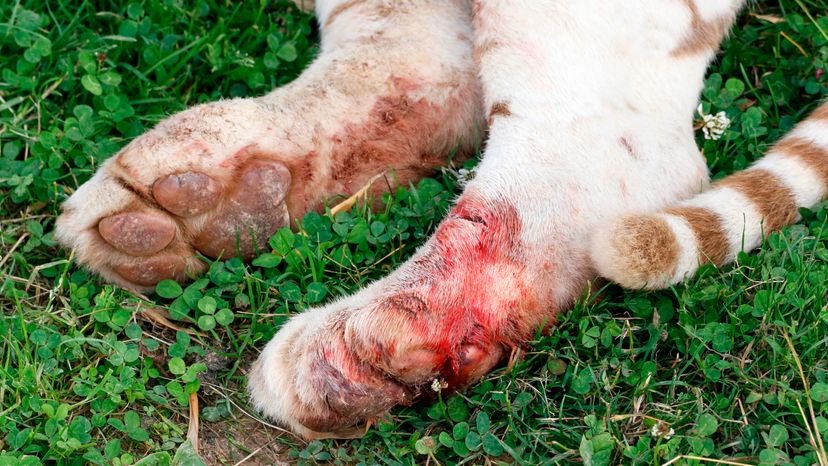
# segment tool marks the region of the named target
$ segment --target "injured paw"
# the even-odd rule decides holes
[[[268,344],[251,372],[249,386],[253,402],[263,413],[307,438],[349,437],[364,434],[365,426],[384,416],[396,405],[408,405],[423,396],[432,396],[435,379],[444,393],[451,393],[477,381],[508,357],[510,350],[551,319],[553,305],[542,311],[539,304],[545,292],[535,292],[533,284],[543,279],[527,261],[526,250],[520,239],[521,222],[515,210],[506,201],[484,202],[469,195],[456,206],[431,239],[409,262],[386,278],[349,297],[319,309],[310,310],[291,319]]]

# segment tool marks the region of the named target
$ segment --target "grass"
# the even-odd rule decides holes
[[[261,464],[278,461],[349,464],[557,464],[710,464],[713,458],[733,464],[824,465],[828,428],[828,208],[805,212],[802,222],[770,237],[760,253],[741,255],[737,265],[721,270],[708,266],[689,282],[660,293],[626,292],[610,285],[597,302],[579,302],[551,335],[538,337],[522,361],[509,370],[499,370],[464,394],[401,410],[360,440],[305,443],[254,420],[244,392],[244,373],[255,353],[290,314],[351,291],[394,268],[430,233],[459,189],[449,174],[394,193],[380,212],[362,207],[335,217],[308,214],[299,233],[281,231],[269,241],[273,249],[248,267],[235,260],[213,264],[206,277],[183,288],[166,281],[148,301],[101,282],[73,265],[66,252],[56,247],[52,233],[59,203],[94,172],[96,166],[128,141],[174,111],[219,97],[255,95],[293,79],[316,53],[313,19],[284,2],[153,1],[135,3],[20,0],[0,3],[0,431],[0,466],[48,464],[198,464],[187,438],[189,402],[200,400],[200,444],[203,460],[217,464]],[[828,93],[828,3],[824,0],[777,0],[753,5],[742,18],[709,75],[702,99],[707,113],[726,112],[733,124],[721,141],[700,141],[715,177],[746,167]]]

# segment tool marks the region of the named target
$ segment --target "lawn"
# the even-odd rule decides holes
[[[199,402],[199,452],[209,464],[327,463],[404,464],[710,464],[713,458],[736,464],[826,465],[828,432],[828,206],[803,213],[804,221],[770,237],[760,252],[740,255],[738,265],[719,270],[709,265],[690,281],[660,293],[628,292],[609,285],[598,298],[580,301],[551,335],[538,335],[523,359],[509,370],[501,369],[461,395],[394,411],[392,416],[358,441],[304,442],[257,419],[245,394],[245,373],[257,352],[289,315],[351,291],[394,268],[428,236],[459,190],[450,171],[387,197],[384,210],[361,207],[336,215],[308,214],[295,234],[285,229],[270,239],[271,250],[247,266],[236,260],[214,263],[205,277],[183,288],[165,281],[147,299],[104,284],[79,267],[52,239],[58,206],[107,157],[167,115],[193,104],[231,96],[259,95],[294,78],[316,53],[316,28],[311,17],[284,1],[241,2],[150,0],[146,2],[11,0],[0,3],[0,464],[199,464],[187,440],[194,400]],[[706,113],[724,111],[733,123],[721,140],[699,140],[715,178],[745,167],[828,94],[828,0],[773,0],[750,6],[709,74],[702,99]]]

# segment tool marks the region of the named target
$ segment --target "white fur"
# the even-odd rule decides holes
[[[505,200],[515,207],[522,224],[520,240],[528,247],[524,266],[538,281],[533,285],[548,290],[550,312],[568,307],[594,274],[588,255],[590,235],[607,217],[637,211],[655,211],[704,189],[708,185],[707,170],[695,144],[692,128],[692,116],[712,49],[678,58],[672,55],[688,35],[693,19],[684,1],[640,0],[634,7],[624,2],[585,0],[574,2],[485,0],[476,2],[475,43],[481,51],[479,66],[487,110],[496,104],[509,108],[509,116],[494,116],[484,158],[466,192],[491,200]],[[418,276],[417,260],[433,249],[433,240],[425,244],[417,255],[394,273],[356,294],[335,303],[337,319],[346,318],[354,338],[372,339],[368,329],[383,329],[381,335],[391,334],[407,344],[417,336],[373,311],[372,305]],[[269,343],[253,377],[258,381],[262,376],[294,381],[291,371],[273,360],[273,348],[280,348],[292,336],[284,329]],[[292,426],[291,409],[298,413],[301,407],[267,406],[266,412]],[[269,392],[253,391],[254,400],[261,406],[271,397],[290,388]],[[324,405],[314,393],[301,408],[324,410]],[[685,250],[680,261],[686,268],[697,264],[691,250]],[[319,319],[332,319],[329,308],[306,311]],[[529,329],[549,316],[536,315],[525,327]],[[672,218],[683,239],[692,236]],[[319,332],[308,329],[306,339],[312,342]],[[504,291],[516,285],[501,283]],[[489,282],[482,271],[479,280]],[[503,273],[501,281],[513,276]],[[500,319],[514,318],[505,313]]]
[[[797,207],[810,207],[821,201],[828,193],[828,187],[824,186],[819,177],[814,173],[813,168],[808,166],[797,158],[780,152],[772,152],[755,163],[754,168],[768,170],[778,177],[794,196]]]
[[[667,283],[677,283],[685,279],[697,270],[699,265],[699,248],[695,234],[684,219],[673,215],[660,215],[670,227],[678,243],[682,245],[679,253],[679,257],[676,263],[676,268],[671,277],[663,282],[647,284],[652,289],[662,288]]]

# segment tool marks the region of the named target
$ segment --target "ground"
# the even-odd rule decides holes
[[[107,156],[162,118],[189,105],[222,97],[260,94],[295,77],[316,52],[312,18],[295,10],[290,2],[87,2],[22,0],[0,4],[0,435],[0,465],[52,463],[167,464],[195,459],[186,442],[190,399],[200,400],[199,449],[210,464],[325,463],[410,464],[583,463],[589,465],[630,464],[701,464],[714,457],[735,464],[826,464],[824,445],[828,440],[828,210],[825,205],[805,214],[802,222],[770,237],[760,253],[740,256],[738,265],[719,270],[708,266],[694,279],[661,293],[627,292],[610,285],[600,291],[600,299],[581,300],[550,335],[538,335],[530,350],[510,368],[497,371],[463,394],[399,410],[360,440],[305,443],[254,418],[244,391],[245,373],[257,351],[289,315],[348,292],[394,268],[430,233],[460,188],[454,174],[448,172],[388,196],[384,207],[305,217],[297,234],[284,229],[271,239],[272,250],[247,267],[235,260],[213,264],[205,278],[183,288],[164,281],[153,295],[141,297],[104,284],[73,265],[69,254],[55,246],[52,236],[58,206]],[[724,112],[732,124],[719,140],[698,137],[715,178],[745,167],[828,93],[828,0],[775,0],[753,5],[741,18],[710,74],[702,97],[705,114]]]

